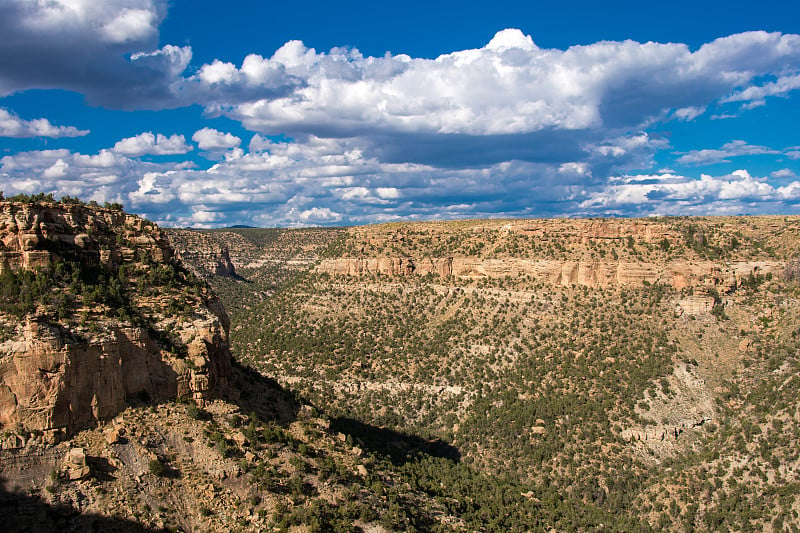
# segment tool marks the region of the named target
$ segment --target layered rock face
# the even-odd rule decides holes
[[[175,251],[176,255],[186,267],[193,271],[196,275],[205,279],[211,279],[215,277],[237,277],[236,265],[244,265],[247,261],[243,258],[256,254],[251,243],[232,232],[226,234],[227,239],[221,239],[214,235],[205,232],[194,230],[171,228],[164,232]]]
[[[323,260],[315,267],[318,272],[354,276],[379,274],[392,277],[433,275],[464,280],[528,277],[550,285],[600,287],[663,283],[679,290],[689,287],[712,287],[722,292],[734,290],[745,278],[773,273],[783,274],[785,263],[774,256],[785,244],[781,239],[798,233],[797,217],[771,217],[740,219],[732,218],[669,220],[546,220],[482,221],[394,224],[353,228],[349,231],[343,256]],[[760,246],[747,246],[748,254],[740,253],[741,240],[752,241]],[[763,250],[755,256],[753,250]]]
[[[86,293],[113,278],[125,290],[109,303],[92,304],[88,297],[71,293],[78,284],[59,286],[56,280],[52,292],[73,305],[56,318],[43,303],[23,316],[0,315],[6,333],[0,346],[0,429],[40,430],[54,440],[112,417],[131,403],[186,398],[201,402],[223,386],[230,373],[227,314],[205,284],[182,271],[160,228],[149,222],[119,211],[76,204],[24,204],[4,202],[0,206],[0,273],[9,276],[21,270],[36,271],[51,270],[68,265],[76,276],[92,268],[98,279],[80,285]]]
[[[228,247],[224,246],[218,249],[200,250],[185,250],[179,254],[180,259],[190,266],[199,276],[205,276],[236,277],[236,272],[235,267],[231,259]]]
[[[42,268],[63,260],[78,260],[82,265],[101,266],[111,268],[134,259],[134,251],[145,251],[153,261],[162,262],[171,260],[173,253],[163,233],[153,224],[141,218],[114,209],[93,208],[80,204],[0,202],[0,271],[25,269],[32,270]],[[117,234],[121,237],[118,247],[101,242],[111,236],[116,239]]]
[[[671,285],[678,289],[701,285],[720,287],[724,289],[735,288],[740,281],[751,274],[763,274],[781,272],[784,264],[776,261],[740,261],[723,264],[709,261],[677,261],[659,265],[650,263],[554,260],[509,258],[497,259],[470,257],[420,258],[374,257],[370,258],[345,258],[324,260],[315,268],[319,272],[356,276],[371,274],[395,276],[436,274],[440,276],[464,279],[496,278],[528,276],[551,285],[571,286],[606,287],[629,284],[660,283]]]
[[[223,383],[230,371],[225,333],[218,318],[209,312],[205,318],[183,326],[182,334],[188,342],[188,357],[180,358],[161,348],[144,328],[130,327],[114,328],[109,336],[82,342],[71,339],[59,328],[32,320],[25,323],[23,336],[0,345],[0,425],[13,428],[19,423],[26,429],[67,435],[79,429],[96,426],[99,421],[111,418],[134,402],[171,400],[185,397],[201,402]]]

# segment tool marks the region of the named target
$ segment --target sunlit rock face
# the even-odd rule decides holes
[[[62,309],[56,313],[46,294],[24,310],[2,312],[3,337],[0,341],[0,428],[42,431],[53,440],[111,418],[132,403],[187,398],[201,403],[223,387],[230,373],[227,314],[206,285],[182,269],[162,231],[152,223],[117,209],[94,207],[81,204],[1,202],[0,207],[0,274],[8,282],[26,272],[39,275],[38,280],[52,280],[53,301],[61,301]],[[86,292],[105,290],[116,283],[112,297],[92,299]],[[62,282],[64,269],[72,273],[72,283]]]

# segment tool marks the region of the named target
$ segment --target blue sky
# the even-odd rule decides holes
[[[639,2],[463,2],[341,3],[184,0],[0,0],[0,187],[5,194],[45,192],[124,204],[126,208],[168,226],[279,226],[357,224],[397,220],[490,217],[800,214],[800,8],[791,2],[672,2],[646,6]]]

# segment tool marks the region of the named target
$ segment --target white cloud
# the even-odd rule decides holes
[[[599,42],[561,50],[539,48],[532,37],[515,28],[501,30],[483,47],[449,52],[433,59],[415,58],[404,54],[367,57],[354,48],[334,48],[324,53],[289,40],[269,57],[250,53],[238,64],[216,59],[187,72],[193,54],[190,47],[159,43],[158,29],[167,14],[167,0],[8,0],[0,3],[0,56],[6,58],[0,77],[0,95],[35,87],[77,90],[95,104],[133,109],[178,107],[198,102],[210,116],[226,115],[261,135],[282,135],[303,141],[308,138],[349,139],[362,156],[386,164],[416,164],[455,169],[484,168],[516,160],[549,166],[573,163],[586,166],[586,175],[598,179],[651,165],[653,153],[668,143],[646,132],[655,123],[666,120],[693,120],[715,103],[738,100],[757,106],[765,96],[790,92],[800,74],[800,36],[780,33],[748,32],[717,39],[694,51],[682,43]],[[192,137],[211,160],[242,158],[241,138],[204,127]],[[138,141],[123,142],[117,150],[127,154],[146,153]],[[250,151],[269,151],[269,143],[261,136],[251,139]]]
[[[686,121],[690,121],[696,118],[704,113],[707,107],[699,106],[701,107],[692,106],[676,109],[673,113],[673,117],[679,120]]]
[[[191,48],[187,46],[181,47],[170,45],[166,45],[160,49],[146,52],[138,52],[131,55],[130,60],[132,65],[139,68],[162,74],[168,83],[178,83],[177,78],[186,68],[191,60],[192,54]],[[154,102],[157,107],[169,107],[177,104],[171,101],[173,86],[161,88],[161,96],[165,98],[165,102]]]
[[[377,187],[375,190],[376,195],[381,199],[390,200],[397,200],[401,198],[402,194],[398,188],[392,187]]]
[[[800,74],[794,74],[792,75],[780,76],[776,81],[767,83],[759,86],[754,86],[738,91],[732,95],[723,99],[722,102],[734,102],[741,101],[750,103],[755,102],[763,106],[764,100],[767,96],[784,96],[792,91],[800,89]]]
[[[402,54],[368,58],[352,47],[321,52],[290,40],[268,57],[250,54],[239,64],[216,60],[187,72],[192,48],[159,43],[158,28],[166,13],[166,0],[0,0],[0,56],[7,58],[0,73],[0,95],[35,87],[81,91],[92,103],[118,107],[158,109],[200,103],[209,117],[224,116],[238,120],[254,134],[245,153],[240,137],[208,127],[197,130],[191,138],[214,164],[206,170],[187,162],[160,163],[135,159],[140,155],[183,154],[192,148],[183,136],[148,132],[119,141],[113,148],[86,155],[63,150],[20,153],[0,159],[0,184],[5,192],[36,190],[125,203],[163,223],[188,225],[234,223],[299,224],[492,215],[543,216],[581,209],[588,213],[637,213],[662,207],[713,205],[715,209],[739,209],[752,202],[766,209],[796,205],[795,189],[788,174],[770,176],[773,182],[743,174],[695,179],[673,173],[647,174],[656,152],[670,146],[652,127],[670,120],[692,121],[717,103],[740,101],[747,106],[761,105],[768,96],[790,94],[800,71],[800,36],[752,31],[718,39],[694,51],[681,43],[600,42],[566,49],[542,49],[520,30],[503,29],[483,47],[451,52],[430,60]],[[716,149],[679,153],[681,164],[707,164],[738,156],[764,154],[800,158],[798,147],[776,150],[738,140]],[[83,132],[46,123],[38,131]],[[275,142],[266,137],[294,139],[290,142]]]
[[[616,178],[608,185],[595,190],[579,206],[589,212],[640,214],[654,213],[667,214],[720,214],[781,212],[786,209],[785,201],[800,199],[800,183],[795,181],[784,187],[775,187],[767,182],[766,178],[753,177],[747,170],[740,169],[730,174],[716,177],[704,174],[698,179],[672,174],[624,176]]]
[[[300,222],[308,224],[329,223],[338,221],[342,219],[341,215],[326,207],[324,208],[313,207],[313,208],[299,212],[297,217]]]
[[[786,186],[778,188],[776,192],[779,197],[783,199],[788,200],[800,201],[800,181],[794,181]]]
[[[203,67],[194,78],[209,84],[255,84],[274,80],[254,72],[283,72],[303,82],[287,96],[243,102],[224,111],[256,132],[293,131],[314,133],[323,125],[343,136],[370,131],[481,135],[530,133],[550,128],[572,130],[623,125],[638,128],[672,110],[673,117],[687,121],[699,116],[710,102],[726,97],[737,87],[745,86],[757,76],[800,67],[800,36],[750,32],[715,40],[693,53],[686,45],[626,42],[602,42],[560,50],[539,48],[521,31],[507,28],[496,35],[484,48],[453,52],[431,60],[403,56],[363,57],[356,49],[335,49],[321,54],[297,41],[288,42],[269,59],[251,55],[238,70],[233,64],[216,62]]]
[[[124,8],[113,18],[104,22],[101,28],[101,33],[106,40],[112,43],[123,43],[131,41],[140,41],[147,38],[157,32],[157,28],[159,21],[156,14],[153,9],[149,7],[144,9],[136,8]]]
[[[412,58],[405,54],[365,57],[355,48],[337,48],[321,53],[299,41],[288,41],[269,58],[250,53],[239,65],[216,59],[187,74],[192,48],[159,43],[159,26],[166,16],[168,0],[6,0],[0,3],[0,55],[5,59],[0,77],[0,95],[31,88],[57,88],[79,91],[95,103],[127,108],[164,108],[200,103],[211,113],[223,113],[242,121],[250,130],[270,134],[287,132],[343,137],[372,134],[495,135],[522,135],[554,129],[567,131],[592,130],[595,142],[610,133],[604,129],[621,128],[614,135],[645,126],[670,114],[676,119],[691,120],[714,101],[753,101],[797,89],[800,72],[800,36],[752,31],[717,39],[693,52],[687,45],[604,41],[563,50],[538,48],[531,37],[512,27],[498,32],[484,47],[443,54],[435,59]],[[763,78],[776,81],[757,86]]]
[[[588,164],[582,163],[569,162],[561,164],[558,168],[558,172],[561,174],[572,174],[582,176],[591,175]]]
[[[789,179],[796,178],[797,174],[793,171],[789,169],[780,169],[770,173],[770,177],[777,179]]]
[[[42,173],[42,177],[49,180],[53,179],[62,178],[66,176],[69,166],[62,159],[58,159],[55,163],[46,169]]]
[[[717,197],[722,200],[757,198],[765,199],[769,198],[775,193],[775,189],[770,185],[762,180],[755,179],[745,170],[737,170],[732,173],[729,180],[721,182],[719,191]]]
[[[498,32],[495,35],[486,46],[487,49],[498,51],[503,51],[513,49],[528,50],[528,51],[537,49],[531,37],[523,34],[519,29],[506,29]]]
[[[196,131],[191,139],[196,142],[201,150],[211,151],[226,150],[240,146],[241,139],[229,133],[224,133],[212,128],[204,127],[206,128]]]
[[[262,152],[267,150],[275,144],[269,139],[256,134],[252,137],[250,142],[248,148],[251,153]]]
[[[516,160],[547,164],[579,163],[596,179],[652,164],[652,155],[669,144],[645,131],[655,122],[665,120],[693,121],[712,104],[763,77],[800,69],[800,36],[752,31],[716,40],[693,52],[684,44],[601,42],[562,50],[541,48],[519,30],[509,29],[499,32],[485,47],[452,52],[430,60],[386,53],[383,57],[365,57],[355,48],[340,48],[321,53],[299,41],[289,41],[268,58],[251,54],[239,66],[218,60],[202,66],[181,84],[181,95],[205,104],[209,113],[239,120],[247,129],[265,135],[281,134],[300,139],[310,136],[352,140],[363,155],[387,163],[407,163],[456,168],[494,165]],[[259,134],[250,140],[250,151],[269,151],[271,142]],[[685,154],[684,160],[719,157],[720,153],[707,152],[703,154]]]
[[[208,209],[204,206],[198,206],[191,214],[191,220],[194,224],[193,225],[207,226],[222,219],[222,214]]]
[[[69,195],[89,200],[123,202],[127,201],[129,193],[135,189],[136,180],[142,175],[153,169],[159,169],[163,166],[133,160],[107,150],[102,150],[96,154],[86,154],[74,153],[64,149],[17,153],[0,159],[0,175],[4,175],[0,180],[0,189],[7,194],[38,192],[50,192],[57,196]]]
[[[88,135],[89,130],[80,130],[72,126],[55,126],[46,119],[42,118],[31,120],[23,120],[15,114],[4,108],[0,108],[0,137],[11,137],[15,138],[34,137],[48,137],[52,138],[67,137],[76,137]]]
[[[216,60],[211,64],[207,64],[203,66],[197,74],[197,78],[203,82],[210,85],[225,83],[232,83],[239,73],[236,67],[231,63]]]
[[[73,90],[85,95],[94,103],[119,107],[162,107],[174,105],[174,87],[179,81],[176,77],[188,63],[191,49],[169,46],[157,51],[159,25],[166,15],[168,0],[3,0],[0,4],[0,54],[3,58],[3,67],[0,71],[0,96],[32,88]]]
[[[764,146],[750,145],[746,142],[742,140],[735,140],[723,145],[721,149],[707,149],[690,151],[678,158],[676,162],[684,164],[703,165],[724,162],[730,162],[728,158],[751,155],[774,154],[780,154],[781,152]]]
[[[168,137],[159,133],[154,135],[152,132],[145,132],[136,136],[123,139],[117,142],[111,150],[116,153],[135,157],[143,155],[169,155],[184,154],[192,150],[191,146],[187,144],[184,135],[174,134]]]
[[[168,178],[172,173],[168,171],[164,173],[154,172],[146,172],[141,178],[136,181],[137,188],[129,192],[128,197],[134,205],[164,205],[176,199],[176,195],[171,189]]]
[[[609,180],[593,176],[596,167],[584,162],[550,163],[515,161],[486,166],[450,168],[408,163],[386,163],[360,150],[357,140],[323,139],[311,136],[303,141],[265,143],[259,151],[243,153],[221,160],[208,169],[199,169],[186,165],[143,161],[104,149],[94,155],[55,150],[20,153],[0,159],[0,189],[9,194],[43,191],[101,201],[116,201],[165,225],[202,226],[238,224],[295,225],[378,222],[382,221],[493,216],[550,216],[566,214],[619,215],[785,212],[798,209],[800,185],[789,173],[778,171],[767,179],[742,170],[723,176],[688,177],[673,172],[653,174],[622,174]]]
[[[17,23],[28,31],[34,32],[44,35],[61,30],[67,34],[80,31],[98,35],[109,42],[114,43],[152,38],[156,34],[158,25],[163,15],[164,2],[160,0],[35,0],[5,0],[6,9],[18,17]]]

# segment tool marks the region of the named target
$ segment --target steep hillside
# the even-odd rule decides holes
[[[201,230],[167,229],[166,234],[184,264],[200,277],[206,280],[222,298],[235,323],[240,313],[248,314],[256,304],[267,298],[282,284],[313,267],[327,248],[343,236],[345,230],[340,228],[320,229],[311,228],[303,229],[228,228],[217,230]]]
[[[49,202],[1,202],[0,207],[0,328],[3,342],[0,346],[0,423],[4,429],[14,428],[17,435],[40,431],[44,439],[52,442],[114,416],[135,398],[203,400],[211,390],[222,387],[230,371],[227,315],[208,287],[178,265],[163,233],[153,224],[115,209]]]
[[[800,457],[792,444],[800,434],[795,385],[800,382],[800,288],[790,274],[800,252],[800,219],[794,217],[692,219],[479,221],[397,224],[353,228],[329,247],[314,270],[293,280],[234,325],[231,342],[246,361],[302,393],[357,433],[359,424],[390,428],[451,445],[461,460],[428,458],[406,463],[398,475],[403,482],[436,499],[471,528],[500,531],[541,527],[682,530],[718,528],[776,530],[798,523],[800,507]]]
[[[0,520],[4,531],[266,531],[271,530],[342,531],[426,528],[431,516],[457,521],[431,498],[394,485],[394,472],[382,462],[380,449],[358,444],[331,419],[273,381],[231,360],[228,345],[228,318],[209,286],[182,267],[158,226],[115,208],[56,202],[41,196],[0,203],[0,321],[3,338],[0,347]],[[427,442],[409,435],[363,425],[363,429],[391,440],[405,453],[433,453]],[[421,512],[411,517],[399,511],[398,503]],[[237,277],[247,288],[257,284]]]
[[[693,531],[799,531],[800,510],[800,217],[476,221],[394,224],[343,229],[167,231],[111,208],[28,202],[9,204],[3,239],[2,360],[4,411],[0,501],[1,517],[26,517],[15,530],[65,529],[307,531]],[[227,322],[202,277],[216,289],[231,318],[229,341],[234,360],[225,366]],[[125,391],[121,403],[107,402],[105,390]],[[130,372],[128,362],[143,359],[148,371]],[[234,270],[215,267],[224,255]]]

